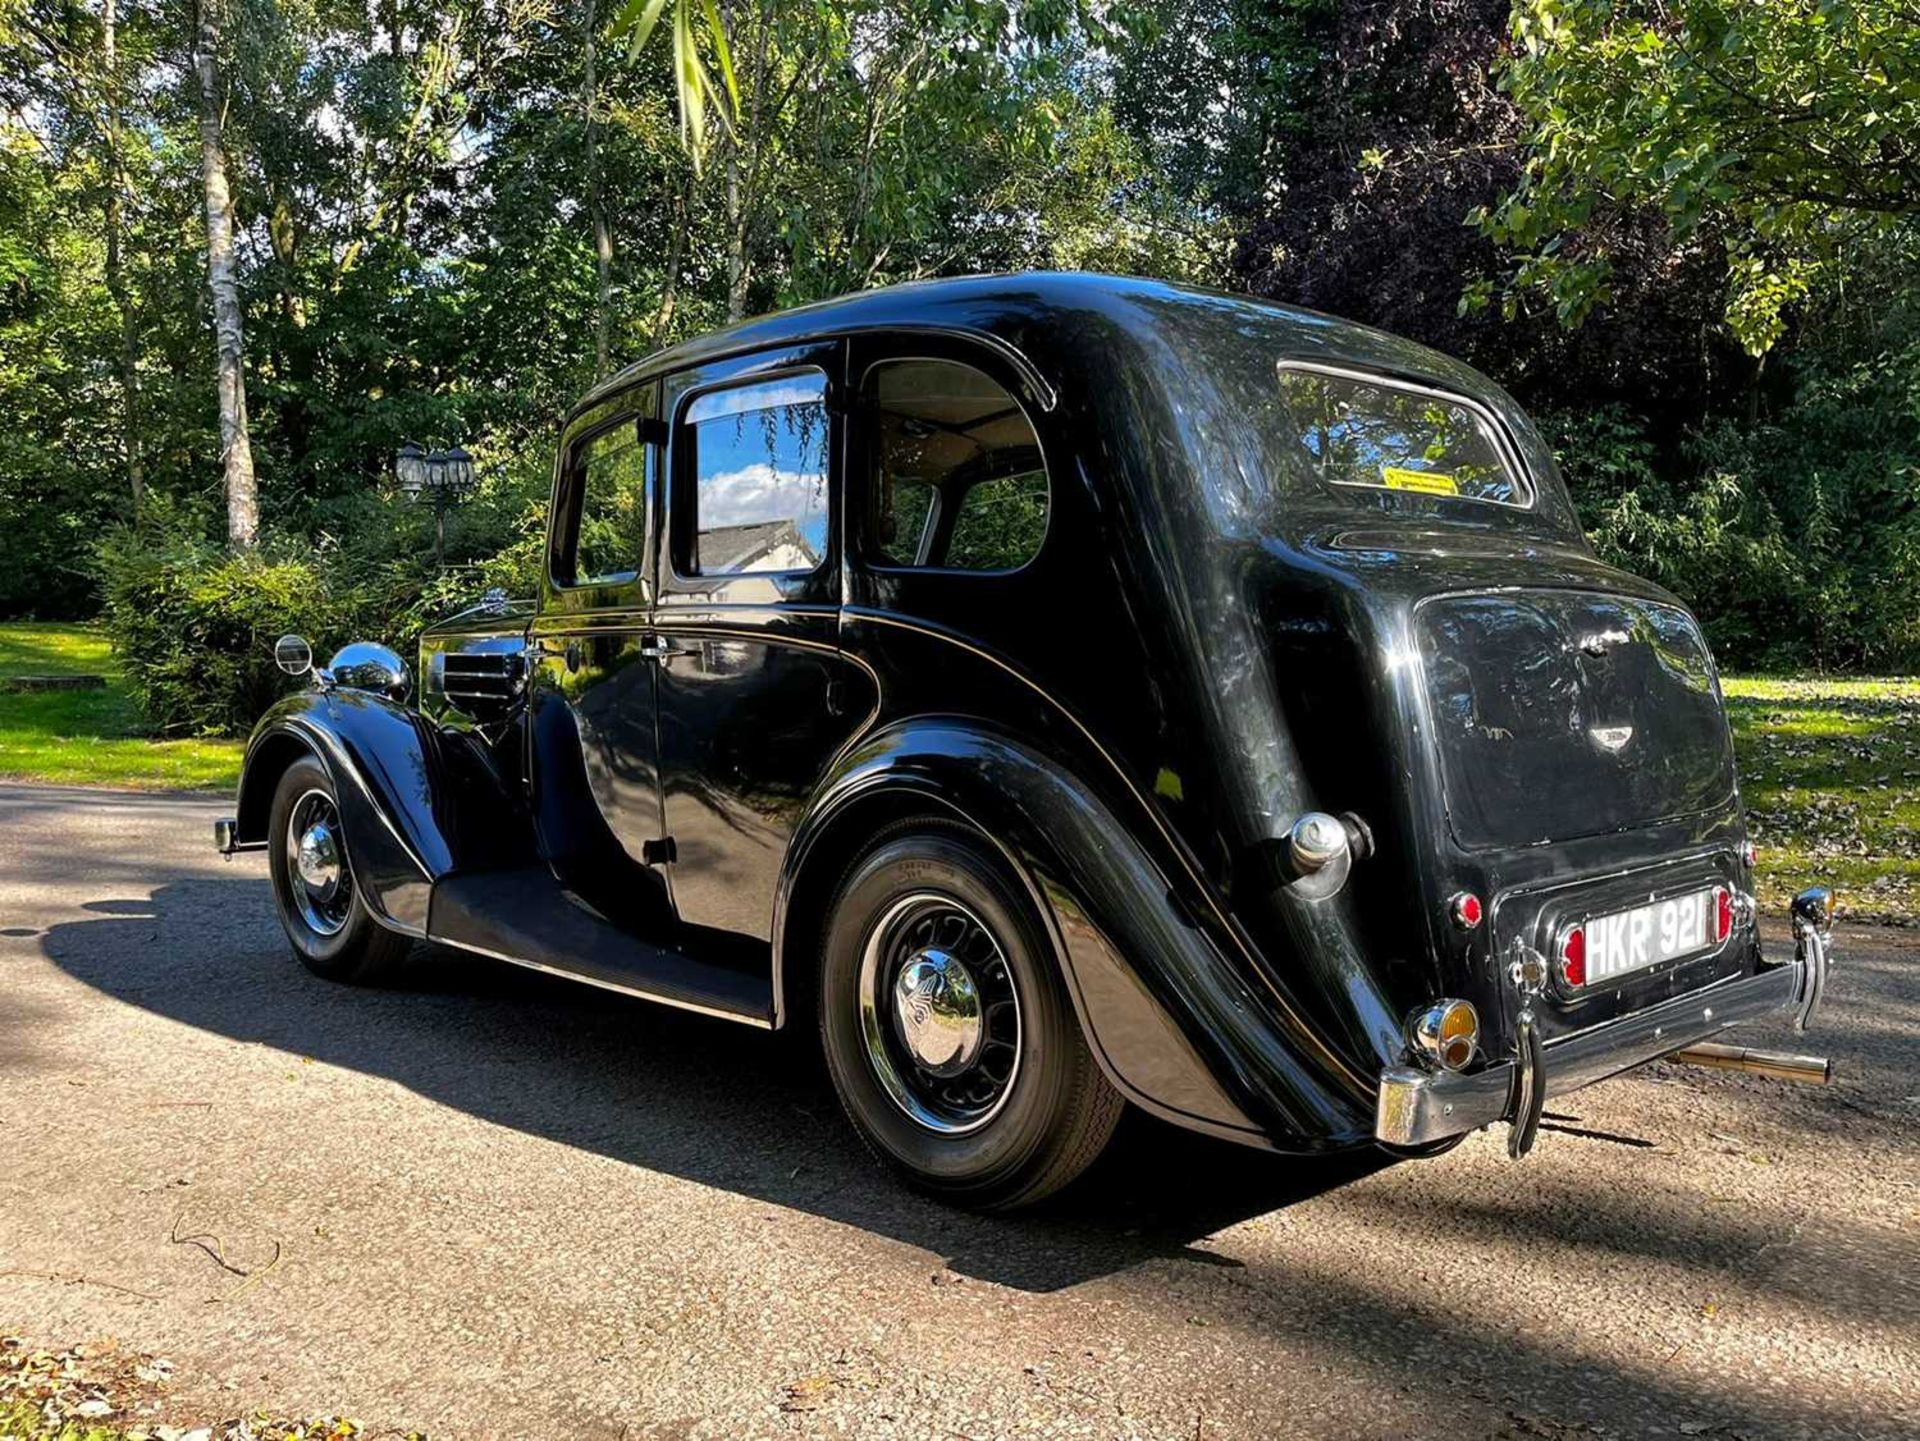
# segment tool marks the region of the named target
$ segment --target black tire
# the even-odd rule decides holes
[[[330,775],[311,754],[291,764],[276,787],[270,811],[268,853],[277,909],[296,957],[314,974],[340,983],[373,984],[390,980],[399,970],[412,946],[408,938],[384,927],[369,913],[354,877],[343,834],[338,835],[338,800]],[[322,902],[300,876],[295,863],[296,811],[300,825],[332,816],[339,879]]]
[[[826,921],[819,989],[820,1040],[837,1093],[853,1125],[876,1156],[908,1184],[943,1200],[979,1209],[1009,1210],[1034,1203],[1072,1181],[1101,1154],[1125,1109],[1123,1099],[1102,1074],[1087,1045],[1039,918],[1002,861],[968,829],[938,820],[904,821],[884,830],[842,880]],[[894,1017],[895,980],[918,958],[943,952],[967,958],[962,984],[978,998],[978,1060],[953,1077],[936,1077],[918,1067],[906,1033],[914,1023]],[[871,951],[873,984],[862,987]],[[908,990],[907,1011],[920,993]]]

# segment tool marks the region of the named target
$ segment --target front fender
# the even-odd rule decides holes
[[[1193,1128],[1295,1151],[1364,1143],[1372,1134],[1372,1096],[1360,1093],[1310,1023],[1254,976],[1247,962],[1192,916],[1147,848],[1080,778],[1022,743],[971,720],[935,716],[903,722],[875,733],[844,757],[824,783],[790,844],[776,898],[775,1006],[783,1006],[786,924],[807,887],[832,885],[850,843],[871,832],[875,813],[941,810],[965,819],[1002,850],[1026,884],[1056,943],[1066,981],[1090,1043],[1108,1076],[1131,1100],[1162,1117]]]
[[[500,862],[498,832],[515,833],[512,824],[500,825],[492,836],[480,821],[508,822],[518,809],[485,757],[450,754],[450,747],[474,747],[470,737],[445,734],[408,708],[370,692],[336,689],[293,694],[274,706],[254,729],[243,763],[237,811],[237,838],[243,842],[265,842],[273,794],[287,767],[303,753],[313,753],[327,769],[339,803],[349,857],[369,909],[391,928],[424,937],[432,883],[458,868]]]

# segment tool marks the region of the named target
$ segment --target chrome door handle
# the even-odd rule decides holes
[[[537,661],[552,660],[562,661],[569,672],[576,672],[581,665],[582,653],[578,640],[570,640],[562,647],[556,647],[541,641],[530,642],[525,648],[523,653]]]
[[[660,660],[681,652],[682,647],[664,635],[654,634],[643,637],[638,648],[641,655],[649,659]]]

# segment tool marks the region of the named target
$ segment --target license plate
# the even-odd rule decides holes
[[[1585,976],[1575,984],[1591,985],[1714,948],[1726,937],[1721,923],[1724,889],[1710,888],[1589,919],[1580,928]]]

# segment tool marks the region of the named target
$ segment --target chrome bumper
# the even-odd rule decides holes
[[[234,853],[266,849],[266,841],[242,841],[238,839],[237,821],[231,817],[215,820],[214,827],[216,849],[221,855],[230,858]]]
[[[1766,967],[1752,976],[1733,978],[1548,1044],[1544,1049],[1545,1096],[1562,1095],[1686,1047],[1731,1027],[1796,1006],[1802,1030],[1824,991],[1829,945],[1825,933],[1808,927],[1791,962]],[[1508,1060],[1469,1074],[1421,1071],[1408,1066],[1383,1071],[1377,1101],[1375,1136],[1381,1143],[1417,1147],[1512,1118],[1518,1063]]]

